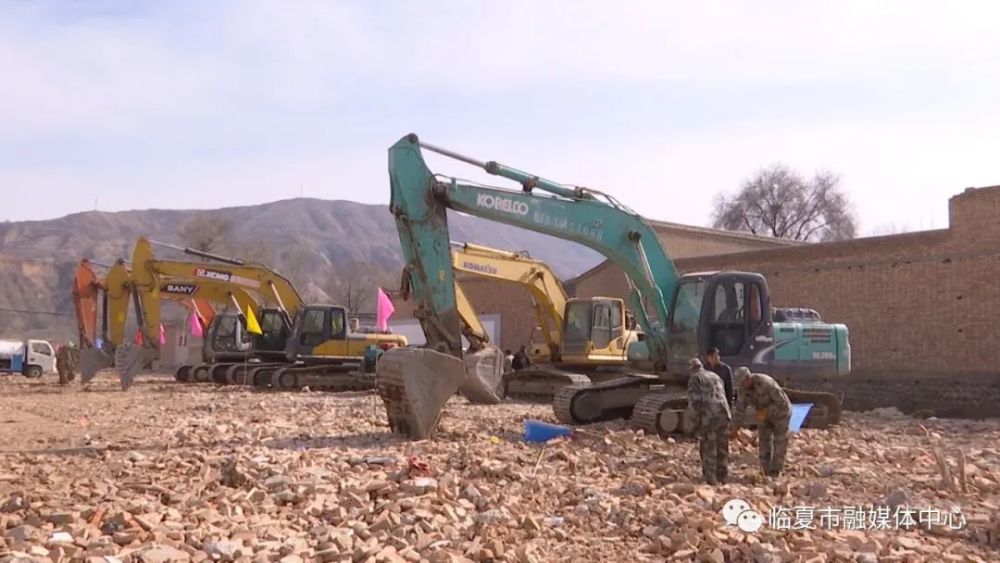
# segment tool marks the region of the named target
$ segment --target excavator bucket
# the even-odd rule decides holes
[[[376,365],[376,388],[385,405],[391,430],[417,440],[430,438],[433,434],[444,406],[450,397],[455,394],[466,378],[464,361],[454,356],[428,349],[397,347],[386,351],[379,359]]]
[[[131,385],[135,376],[151,362],[156,359],[156,350],[142,346],[134,346],[127,350],[125,354],[120,375],[121,386],[123,390],[127,390]]]
[[[460,392],[471,402],[481,404],[497,404],[503,400],[505,387],[503,378],[504,374],[505,355],[501,349],[491,345],[487,345],[482,349],[472,353],[466,353],[464,358],[465,370],[465,379],[460,388]]]
[[[81,384],[87,385],[96,375],[100,370],[112,367],[114,363],[114,357],[104,350],[97,348],[88,348],[81,351],[80,358]]]

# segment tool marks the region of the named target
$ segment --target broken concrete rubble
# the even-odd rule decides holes
[[[787,471],[776,481],[760,477],[754,442],[731,444],[730,484],[712,488],[701,482],[695,442],[681,438],[670,442],[631,431],[623,420],[593,425],[576,439],[551,442],[542,450],[520,441],[524,418],[552,420],[550,406],[507,403],[483,408],[452,398],[437,438],[421,442],[400,441],[389,434],[382,409],[371,409],[371,395],[308,393],[256,393],[235,387],[179,386],[140,377],[128,395],[70,392],[19,399],[17,382],[0,381],[0,392],[15,412],[45,413],[51,426],[38,429],[46,448],[70,449],[95,438],[109,445],[99,453],[67,458],[40,450],[33,438],[0,432],[0,439],[21,453],[0,455],[0,559],[184,562],[245,561],[296,563],[311,561],[487,561],[654,560],[759,561],[987,560],[1000,543],[998,475],[1000,423],[984,422],[970,435],[958,420],[919,421],[943,440],[966,452],[969,490],[964,494],[942,489],[936,461],[912,418],[846,413],[843,426],[826,431],[805,430],[791,437]],[[868,506],[872,504],[957,509],[968,517],[967,527],[955,531],[942,524],[927,530],[818,529],[819,515],[810,530],[770,530],[767,520],[771,508]],[[719,512],[733,497],[746,500],[765,517],[765,528],[750,535],[726,524]],[[123,426],[120,417],[139,405],[147,410]],[[80,431],[80,413],[87,413],[86,435]]]

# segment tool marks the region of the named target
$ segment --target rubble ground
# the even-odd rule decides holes
[[[731,448],[731,483],[714,488],[702,484],[695,441],[660,438],[630,431],[623,420],[582,427],[574,438],[537,445],[522,442],[524,419],[554,421],[550,405],[538,404],[471,405],[457,396],[450,401],[435,440],[412,442],[390,435],[381,402],[370,393],[268,392],[242,388],[176,383],[162,376],[141,376],[128,392],[121,392],[113,374],[105,373],[87,393],[77,385],[0,377],[0,561],[388,561],[661,561],[666,559],[712,561],[995,561],[1000,529],[1000,421],[916,419],[891,411],[846,414],[839,428],[805,431],[791,436],[786,473],[777,481],[765,481],[757,471],[755,441],[748,429]],[[744,499],[764,517],[763,529],[746,534],[722,519],[721,508],[733,498]],[[906,515],[908,506],[921,511],[919,527],[901,530],[892,519],[879,526],[873,504]],[[845,509],[834,524],[831,514],[845,506],[861,510],[861,525]]]

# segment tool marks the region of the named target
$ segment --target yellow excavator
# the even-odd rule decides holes
[[[492,378],[503,377],[506,395],[513,398],[550,400],[561,387],[572,384],[610,379],[621,375],[615,369],[628,365],[626,347],[642,338],[631,323],[622,299],[602,297],[583,299],[569,299],[561,283],[548,265],[525,254],[473,244],[452,241],[451,246],[451,263],[456,272],[516,284],[525,288],[531,296],[538,327],[544,337],[545,345],[533,346],[531,367],[513,372],[507,369],[499,349],[493,346],[460,283],[455,283],[456,309],[461,322],[461,332],[469,344],[462,357],[469,380],[478,374]],[[624,327],[619,337],[602,341],[593,338],[591,332],[579,328],[596,316],[617,315],[616,321],[607,320],[608,325]],[[404,272],[401,294],[405,300],[409,298],[408,274]],[[476,393],[476,387],[461,390],[465,393]]]
[[[373,389],[375,385],[374,374],[365,372],[364,364],[375,361],[375,354],[397,347],[407,347],[407,339],[402,335],[374,332],[360,332],[349,324],[347,311],[344,307],[332,305],[309,305],[304,307],[296,320],[292,334],[286,345],[286,358],[289,364],[278,366],[263,366],[252,370],[247,379],[257,386],[268,386],[285,389],[307,387],[331,392]]]
[[[135,286],[144,327],[157,327],[159,320],[158,300],[161,294],[177,292],[203,296],[221,301],[232,308],[217,315],[206,331],[202,363],[195,365],[182,365],[175,374],[177,381],[232,383],[239,369],[264,363],[281,363],[285,361],[284,346],[291,331],[292,321],[302,306],[302,300],[290,281],[264,265],[153,241],[141,236],[134,245],[133,260]],[[194,256],[214,261],[214,263],[157,259],[153,251],[153,245],[163,246]],[[252,312],[262,334],[252,334],[248,329],[247,311]],[[146,345],[148,356],[157,352],[155,344]]]
[[[628,365],[627,347],[642,338],[622,299],[606,297],[580,298],[570,299],[553,271],[543,262],[518,253],[467,243],[451,243],[452,266],[455,271],[517,284],[527,289],[531,296],[538,326],[546,346],[532,346],[532,367],[504,375],[505,396],[521,398],[550,400],[561,387],[571,384],[579,384],[605,380],[620,376],[620,369]],[[456,284],[458,310],[464,325],[473,322],[463,311],[472,309],[461,305],[468,300],[460,286]],[[613,329],[608,338],[601,338],[601,332],[589,330],[595,319]]]
[[[128,308],[135,284],[128,266],[124,260],[118,260],[114,265],[110,266],[84,259],[80,262],[75,275],[73,290],[73,300],[77,318],[81,351],[80,365],[84,383],[89,382],[99,370],[116,364],[115,356],[127,352],[125,333]],[[179,303],[196,315],[204,327],[215,319],[215,309],[210,300],[190,293],[166,293],[163,298]],[[104,279],[99,278],[91,265],[97,265],[110,268]],[[101,312],[100,334],[98,334],[97,312],[99,301]],[[158,324],[157,330],[149,332],[158,338]],[[123,379],[123,387],[128,386]]]
[[[219,314],[207,333],[204,358],[206,362],[195,366],[182,366],[177,373],[178,380],[213,381],[220,384],[231,383],[292,388],[307,386],[330,391],[369,388],[373,387],[373,377],[358,374],[356,368],[370,347],[406,346],[406,338],[400,335],[354,333],[348,326],[346,308],[323,305],[305,305],[289,280],[264,265],[153,241],[141,237],[136,244],[133,256],[136,284],[149,326],[156,326],[157,321],[154,306],[164,275],[192,279],[201,287],[241,288],[258,295],[262,305],[256,314],[262,334],[250,336],[245,315],[246,306],[236,303],[239,312]],[[154,244],[212,261],[211,263],[162,260],[156,259],[151,248]]]

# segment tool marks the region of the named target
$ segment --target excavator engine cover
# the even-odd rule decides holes
[[[487,344],[481,349],[475,352],[466,353],[464,358],[466,377],[460,388],[460,393],[471,402],[479,404],[496,404],[502,401],[505,393],[504,377],[505,354],[499,348]]]
[[[424,348],[395,347],[382,354],[376,366],[376,388],[385,405],[391,430],[414,439],[426,439],[432,436],[444,406],[452,395],[456,393],[466,378],[465,365],[462,360],[451,355]]]

